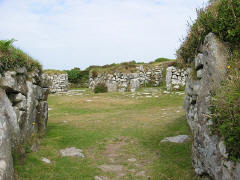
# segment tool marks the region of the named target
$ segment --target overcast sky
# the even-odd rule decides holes
[[[90,65],[101,65],[133,60],[147,62],[152,61],[159,57],[175,58],[175,53],[180,44],[180,39],[186,35],[187,25],[188,20],[196,18],[196,8],[206,5],[207,0],[0,0],[0,39],[8,39],[13,38],[17,40],[14,44],[42,63],[45,69],[70,69],[74,67],[80,67],[82,70]]]

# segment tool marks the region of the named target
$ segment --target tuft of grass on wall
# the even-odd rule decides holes
[[[15,40],[13,39],[9,40],[0,40],[0,73],[1,73],[8,70],[13,70],[17,68],[24,67],[26,67],[27,71],[32,71],[35,69],[42,71],[42,67],[39,62],[28,55],[21,50],[17,48],[16,48],[12,45]]]

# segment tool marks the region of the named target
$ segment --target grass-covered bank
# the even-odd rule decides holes
[[[125,175],[119,179],[146,179],[148,176],[155,180],[176,179],[188,180],[196,179],[191,164],[191,141],[182,144],[164,143],[159,143],[163,138],[183,134],[190,134],[184,115],[184,110],[182,109],[183,95],[168,94],[164,94],[156,88],[149,90],[143,89],[136,93],[115,93],[93,94],[85,89],[74,95],[51,95],[49,98],[49,106],[52,110],[49,111],[49,121],[47,134],[41,140],[41,146],[39,152],[28,154],[24,165],[20,165],[15,161],[16,173],[20,179],[74,179],[93,180],[95,175],[100,175],[114,179],[118,179],[115,173],[106,173],[101,171],[98,167],[99,165],[112,163],[109,158],[109,153],[116,156],[114,163],[123,165]],[[82,149],[86,157],[83,159],[60,157],[59,150],[64,148],[73,146]],[[52,164],[46,164],[41,161],[42,156],[52,160]],[[137,160],[135,164],[126,160],[133,157]],[[145,171],[145,176],[140,176],[136,177],[136,173]],[[115,147],[118,147],[116,151],[113,151]]]
[[[229,57],[225,68],[227,72],[225,77],[220,86],[211,90],[211,119],[213,120],[212,133],[218,135],[224,139],[228,155],[229,153],[229,160],[240,161],[240,145],[239,141],[240,137],[240,97],[240,22],[240,0],[211,0],[207,6],[198,10],[198,17],[189,27],[189,32],[178,51],[177,50],[178,61],[186,66],[192,67],[193,71],[193,78],[196,79],[196,71],[194,68],[194,59],[198,53],[200,53],[206,34],[213,33],[228,47],[229,51],[227,55]]]
[[[42,67],[40,63],[39,65],[39,62],[28,55],[18,48],[14,47],[13,44],[15,40],[13,39],[9,40],[0,40],[0,73],[1,75],[4,71],[13,70],[14,70],[18,68],[24,67],[28,70],[26,71],[32,71],[36,69],[42,71]]]

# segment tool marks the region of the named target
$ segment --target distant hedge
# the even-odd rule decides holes
[[[17,48],[16,48],[12,45],[15,40],[11,39],[12,40],[0,40],[0,73],[2,73],[5,71],[9,70],[13,70],[20,67],[26,67],[27,71],[33,71],[34,69],[38,69],[41,71],[42,71],[42,67],[39,62],[28,55],[21,50]]]

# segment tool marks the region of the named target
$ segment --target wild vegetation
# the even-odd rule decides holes
[[[195,57],[199,52],[206,35],[211,32],[215,34],[221,40],[229,44],[230,50],[230,56],[227,67],[225,67],[228,71],[226,78],[222,83],[220,88],[212,90],[212,117],[214,124],[212,128],[214,133],[217,133],[224,138],[227,150],[232,160],[240,160],[240,144],[238,139],[240,139],[240,101],[240,86],[239,82],[240,62],[240,49],[239,51],[240,43],[240,0],[217,0],[215,1],[210,1],[208,6],[197,11],[198,17],[196,21],[191,25],[187,38],[183,42],[179,50],[177,51],[178,61],[193,67],[193,61]]]
[[[194,174],[191,163],[191,140],[181,144],[165,142],[161,144],[161,140],[166,137],[182,134],[191,134],[187,126],[182,105],[184,95],[167,94],[163,94],[159,88],[142,89],[135,93],[105,93],[95,94],[86,89],[80,89],[76,95],[50,95],[48,100],[50,109],[49,114],[49,121],[46,135],[41,140],[41,146],[38,152],[28,154],[25,161],[22,165],[15,161],[15,172],[19,179],[23,180],[32,179],[36,180],[45,179],[53,180],[58,179],[77,179],[92,180],[96,176],[105,176],[114,179],[123,173],[125,176],[118,178],[126,180],[135,179],[143,180],[149,178],[155,180],[175,179],[194,180],[198,179]],[[82,149],[85,156],[85,158],[60,157],[59,150],[67,147],[74,147]],[[116,164],[124,166],[122,171],[108,172],[101,171],[98,167],[103,164]],[[52,161],[49,165],[41,161],[42,156]],[[137,172],[146,172],[141,176],[136,176]],[[152,98],[146,97],[145,93],[150,93]],[[127,160],[135,158],[137,162],[132,162]]]
[[[165,58],[159,58],[154,61],[147,63],[132,61],[119,63],[119,64],[114,63],[109,65],[99,66],[91,66],[88,68],[86,68],[95,74],[102,73],[110,73],[118,72],[133,73],[137,71],[137,67],[141,65],[142,65],[145,67],[151,67],[159,65],[169,64],[173,64],[177,61],[176,60]]]
[[[186,39],[185,39],[177,53],[179,61],[190,63],[194,60],[195,56],[198,54],[202,44],[206,35],[211,32],[217,35],[221,40],[225,42],[229,42],[233,48],[239,47],[240,37],[240,23],[239,25],[240,18],[240,0],[219,0],[211,2],[207,7],[197,10],[198,16],[196,21],[189,25],[190,30]]]
[[[108,91],[107,86],[106,87],[105,83],[100,83],[97,85],[96,86],[94,89],[94,93],[104,93]]]
[[[239,140],[240,136],[240,51],[234,51],[229,61],[228,66],[228,71],[226,80],[222,82],[221,87],[213,90],[213,94],[212,103],[211,111],[212,109],[212,118],[214,123],[213,130],[214,132],[219,134],[224,137],[225,141],[229,154],[231,160],[238,161],[240,160],[240,144]]]
[[[80,87],[84,88],[88,87],[89,75],[89,70],[79,70],[81,69],[76,67],[70,70],[65,70],[65,71],[68,75],[68,79],[71,84],[71,87],[75,87],[73,88]]]
[[[27,71],[32,71],[35,69],[42,70],[42,68],[38,61],[33,59],[33,58],[28,55],[21,50],[17,48],[16,48],[12,45],[15,40],[13,39],[9,40],[0,40],[0,73],[3,73],[4,71],[18,69],[16,68],[22,67],[26,67]]]

